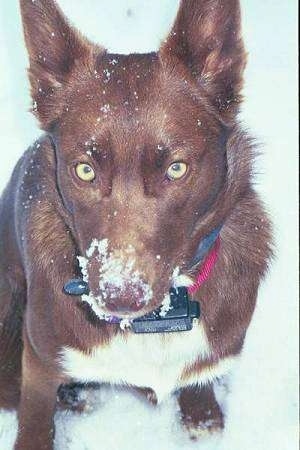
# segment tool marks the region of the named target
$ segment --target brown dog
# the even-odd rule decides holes
[[[255,151],[251,140],[243,131],[237,121],[246,56],[241,36],[238,0],[183,0],[173,29],[156,54],[110,55],[102,48],[90,43],[70,26],[53,0],[20,0],[30,64],[29,72],[34,111],[45,134],[21,158],[1,199],[0,210],[0,407],[18,408],[19,431],[15,449],[21,450],[53,449],[53,417],[59,385],[71,382],[107,382],[145,388],[159,399],[178,390],[183,422],[190,431],[208,426],[211,430],[223,427],[223,417],[213,393],[212,383],[216,377],[226,373],[240,352],[255,305],[259,281],[264,275],[271,252],[269,222],[251,183],[251,170]],[[190,266],[199,245],[217,227],[221,227],[218,258],[209,278],[193,296],[201,305],[201,319],[190,332],[137,334],[99,318],[86,303],[91,299],[108,315],[130,319],[142,316],[159,307],[170,287],[173,271],[180,267],[181,280],[194,279],[203,261]],[[92,290],[85,303],[63,293],[64,284],[79,274],[77,258],[81,255],[81,268]]]

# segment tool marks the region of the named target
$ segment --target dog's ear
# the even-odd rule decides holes
[[[23,23],[25,42],[28,50],[30,63],[29,74],[33,104],[33,111],[38,118],[42,128],[49,129],[61,113],[64,102],[65,89],[70,83],[71,77],[79,66],[87,69],[92,62],[94,54],[100,52],[100,48],[92,44],[70,25],[54,0],[20,0],[20,4]]]
[[[246,55],[241,35],[241,22],[239,0],[181,0],[179,11],[171,33],[161,47],[160,52],[162,59],[174,65],[174,58],[181,61],[189,69],[200,85],[204,88],[212,103],[218,110],[225,120],[231,119],[237,111],[241,98],[240,94],[243,80],[243,72],[246,62]]]

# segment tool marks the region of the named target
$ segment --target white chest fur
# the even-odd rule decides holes
[[[74,380],[83,382],[94,381],[105,382],[115,384],[128,384],[141,387],[147,387],[154,390],[159,401],[181,385],[180,377],[186,365],[192,363],[199,357],[206,359],[210,354],[209,346],[205,332],[201,324],[193,328],[190,332],[182,333],[136,335],[132,333],[126,337],[120,333],[107,345],[94,348],[89,355],[71,348],[62,348],[61,363],[65,374],[71,376]]]

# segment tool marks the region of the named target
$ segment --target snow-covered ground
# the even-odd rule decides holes
[[[264,144],[264,154],[258,165],[257,187],[267,204],[274,221],[277,255],[269,276],[260,289],[258,306],[248,333],[242,360],[234,376],[228,401],[226,430],[222,438],[190,444],[179,428],[174,398],[157,408],[149,407],[142,400],[127,393],[116,391],[103,393],[99,410],[84,419],[74,416],[57,418],[58,448],[74,450],[154,449],[161,450],[215,449],[224,450],[295,450],[298,446],[297,408],[298,370],[298,349],[297,252],[298,248],[297,189],[297,83],[296,33],[297,5],[295,0],[242,0],[245,38],[250,55],[246,74],[245,103],[242,118],[252,131]],[[165,34],[176,12],[178,0],[84,0],[59,0],[61,5],[72,19],[89,37],[106,45],[112,50],[121,52],[154,50]],[[27,63],[21,31],[17,0],[0,0],[0,132],[1,138],[0,191],[5,185],[16,160],[39,133],[34,120],[26,111],[30,104],[25,69]],[[0,417],[0,450],[11,450],[16,421],[13,415],[2,413]]]

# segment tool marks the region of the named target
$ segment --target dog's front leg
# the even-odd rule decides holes
[[[15,450],[53,450],[54,427],[53,422],[57,392],[58,388],[62,381],[58,373],[53,367],[47,365],[47,362],[42,362],[35,353],[27,339],[24,339],[24,348],[22,364],[22,376],[21,397],[18,414],[19,424],[17,439],[15,446]]]
[[[214,432],[222,430],[224,425],[223,414],[214,394],[213,386],[209,385],[204,387],[196,386],[192,386],[184,388],[181,391],[178,399],[181,411],[181,419],[184,426],[193,440]]]

